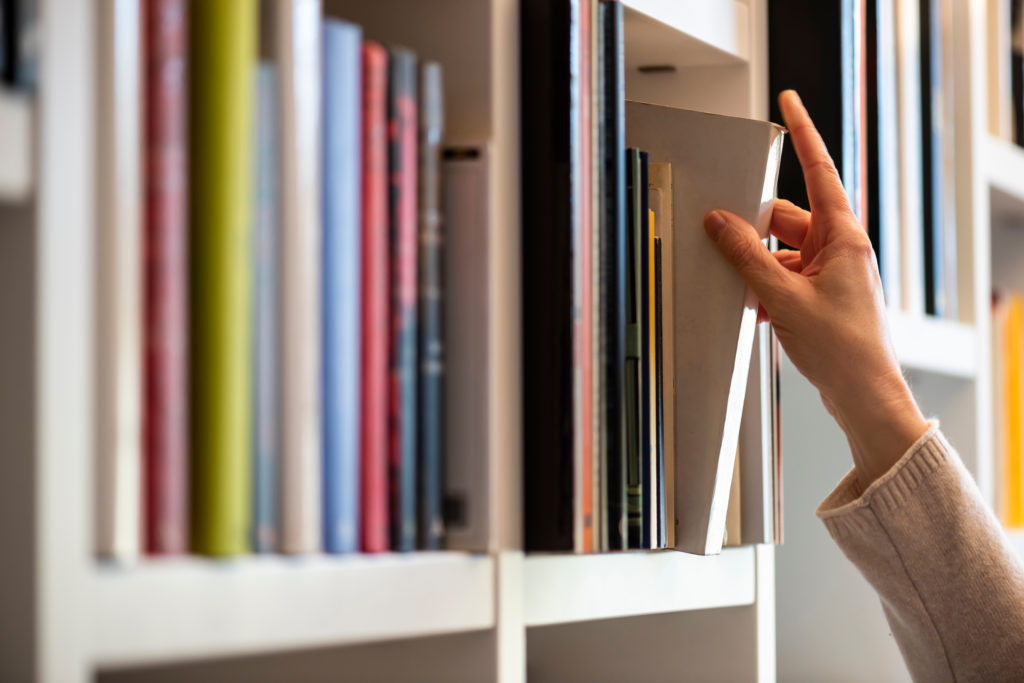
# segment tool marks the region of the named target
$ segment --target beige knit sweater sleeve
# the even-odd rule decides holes
[[[960,460],[934,423],[890,471],[863,491],[853,471],[847,475],[816,511],[843,552],[855,564],[879,594],[884,612],[914,681],[1024,681],[1024,568]]]

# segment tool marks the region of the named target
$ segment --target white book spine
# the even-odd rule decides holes
[[[141,396],[141,162],[141,62],[138,0],[102,0],[99,4],[99,89],[97,257],[97,392],[96,549],[99,555],[123,560],[135,558],[141,550],[142,509]]]
[[[919,0],[895,0],[897,11],[897,45],[900,155],[899,168],[901,224],[903,228],[902,239],[902,308],[913,315],[923,315],[925,308],[924,275],[922,183],[920,45]]]
[[[988,114],[989,133],[1002,139],[1012,141],[1013,137],[1013,115],[1011,65],[1011,45],[1010,41],[1011,29],[1011,3],[1007,0],[988,0],[987,15],[987,52],[989,109]]]
[[[879,155],[880,231],[881,261],[880,268],[887,303],[892,308],[901,308],[903,300],[901,274],[902,261],[901,257],[900,226],[899,109],[897,81],[896,15],[895,0],[878,0],[878,49]]]
[[[277,0],[277,33],[281,91],[282,232],[281,237],[281,311],[282,391],[281,548],[286,553],[313,553],[321,549],[321,439],[320,258],[321,46],[321,6],[319,0]]]

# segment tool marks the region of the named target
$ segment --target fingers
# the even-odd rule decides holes
[[[828,213],[838,212],[846,214],[852,214],[846,193],[842,185],[840,177],[821,137],[796,92],[792,90],[786,90],[779,94],[779,103],[783,117],[791,135],[794,147],[802,167],[812,211]]]
[[[801,249],[810,225],[811,214],[788,200],[775,199],[770,229],[771,233],[788,245]]]
[[[784,298],[795,276],[779,263],[773,255],[768,251],[755,230],[749,223],[728,211],[716,210],[705,215],[704,228],[723,255],[737,270],[768,310],[773,309],[773,303]]]
[[[801,273],[803,266],[801,252],[792,250],[780,250],[772,253],[776,260],[785,268],[791,272],[797,273]]]

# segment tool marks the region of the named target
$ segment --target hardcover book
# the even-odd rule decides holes
[[[362,33],[359,27],[339,20],[327,19],[323,21],[323,80],[322,84],[323,120],[322,175],[322,357],[323,550],[333,553],[355,552],[359,549],[360,352],[361,216],[361,93],[362,74],[361,53]]]
[[[393,550],[408,551],[416,548],[417,474],[417,274],[417,57],[409,50],[394,47],[389,53],[388,114],[389,239],[391,263],[391,296],[389,434],[391,546]]]
[[[281,206],[282,210],[281,269],[281,408],[282,412],[281,523],[281,551],[288,553],[312,553],[322,548],[322,526],[321,335],[321,174],[321,6],[319,0],[296,0],[276,3],[276,52],[280,70],[281,124]]]
[[[98,10],[99,34],[97,171],[99,194],[97,203],[96,362],[96,550],[100,556],[126,560],[139,555],[142,543],[142,329],[142,192],[142,153],[140,19],[138,4],[129,0],[102,0]]]
[[[419,67],[418,153],[419,157],[418,214],[419,265],[418,272],[419,323],[418,356],[419,369],[418,470],[418,548],[431,550],[440,549],[444,530],[442,507],[445,401],[444,385],[445,365],[443,313],[445,291],[443,259],[444,247],[443,217],[441,213],[441,144],[444,126],[442,69],[438,63],[428,62]]]
[[[144,231],[144,309],[143,439],[145,488],[144,503],[144,550],[150,554],[180,554],[188,551],[188,317],[187,88],[187,5],[185,0],[158,0],[142,4],[145,60],[144,91],[145,222]]]
[[[256,3],[212,2],[190,3],[190,63],[204,66],[192,70],[190,81],[190,141],[191,307],[192,547],[195,552],[212,555],[232,555],[248,552],[251,546],[251,389],[252,385],[251,336],[251,250],[238,246],[251,244],[252,144],[257,23]]]
[[[277,109],[279,100],[277,67],[270,62],[261,62],[257,68],[255,133],[253,269],[253,432],[253,551],[259,553],[277,552],[279,540],[280,409],[279,405],[280,335],[278,294],[279,282],[278,262],[280,239],[280,216],[278,164],[279,135]]]
[[[361,547],[364,552],[383,552],[389,549],[388,444],[388,385],[389,379],[390,299],[388,185],[387,99],[387,53],[381,45],[367,40],[362,47],[362,151],[361,330],[361,384],[360,388],[361,450],[360,464],[361,500]]]
[[[757,300],[703,231],[703,216],[716,207],[732,211],[754,225],[762,236],[767,239],[783,139],[783,129],[775,124],[631,102],[627,104],[627,144],[648,150],[652,163],[672,163],[672,228],[673,268],[663,285],[673,290],[673,308],[665,312],[664,326],[673,330],[673,347],[664,351],[674,357],[675,413],[666,419],[675,420],[675,548],[695,554],[720,553],[725,527],[725,518],[756,326]]]

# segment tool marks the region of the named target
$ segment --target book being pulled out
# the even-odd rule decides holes
[[[671,164],[671,238],[662,279],[672,305],[663,310],[663,347],[674,376],[664,383],[664,416],[673,423],[673,452],[664,455],[674,460],[674,481],[666,481],[666,496],[674,496],[674,548],[699,555],[720,553],[756,326],[757,302],[754,294],[706,236],[703,227],[704,214],[716,208],[731,211],[754,225],[763,239],[767,239],[785,130],[776,124],[628,101],[626,109],[626,145],[647,150],[651,164]]]

